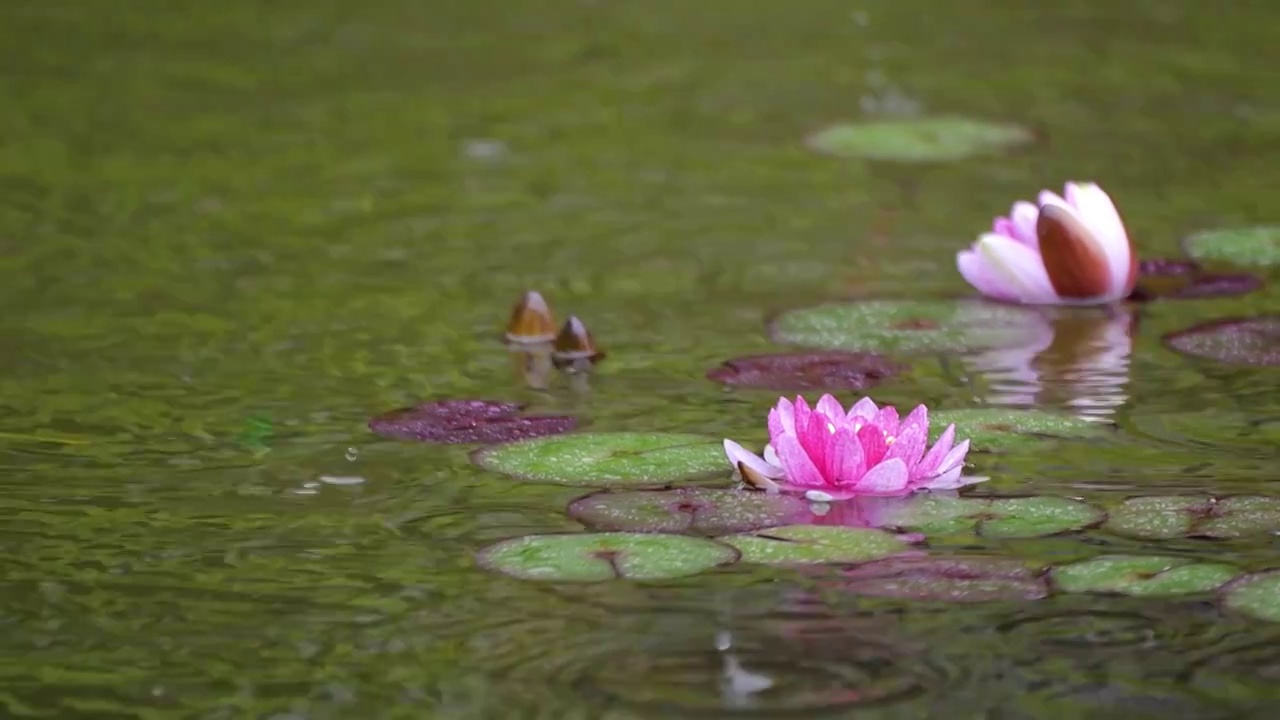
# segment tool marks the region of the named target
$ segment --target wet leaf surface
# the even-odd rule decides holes
[[[1261,277],[1247,273],[1212,273],[1203,271],[1196,262],[1182,259],[1148,259],[1140,261],[1138,286],[1129,299],[1140,302],[1158,299],[1200,299],[1243,295],[1261,288],[1264,283]]]
[[[740,555],[733,547],[712,540],[687,536],[643,533],[601,533],[597,534],[554,534],[519,537],[496,543],[477,554],[477,561],[488,569],[522,579],[565,582],[601,582],[615,579],[658,580],[692,575],[735,562]]]
[[[567,432],[576,426],[576,418],[569,416],[520,416],[521,404],[476,400],[442,400],[394,411],[374,418],[369,423],[369,428],[377,434],[394,438],[446,444],[496,443],[545,436]]]
[[[810,515],[809,503],[798,497],[732,489],[681,488],[670,490],[593,493],[573,501],[568,508],[568,515],[590,529],[604,531],[658,532],[699,534],[712,536],[744,532],[805,521]]]
[[[869,563],[844,571],[847,590],[858,595],[925,601],[960,603],[1037,600],[1047,596],[1050,591],[1039,570],[1017,560],[1004,557],[945,557],[892,558]]]
[[[790,345],[848,351],[913,353],[934,352],[955,352],[1020,346],[1038,337],[1043,331],[1043,321],[1034,309],[973,300],[868,300],[856,302],[829,304],[789,311],[778,316],[770,324],[770,335],[777,342]]]
[[[841,390],[862,391],[896,375],[905,367],[875,353],[818,352],[758,355],[746,356],[729,360],[706,373],[709,380],[735,387],[748,387],[786,391],[823,390],[832,392]]]
[[[766,529],[753,533],[728,536],[720,539],[742,551],[742,562],[765,564],[781,564],[858,563],[913,551],[904,537],[873,529],[863,528],[806,525],[793,525]]]
[[[1255,226],[1249,227],[1216,229],[1197,232],[1183,239],[1184,251],[1192,258],[1205,262],[1221,262],[1235,265],[1269,267],[1280,266],[1280,226]]]
[[[961,498],[921,493],[904,499],[877,499],[860,501],[864,507],[863,516],[873,521],[877,526],[890,527],[933,535],[942,535],[974,531],[986,538],[1005,539],[1040,537],[1080,530],[1100,522],[1105,517],[1102,510],[1089,504],[1067,498],[1047,496],[1008,498]]]
[[[1280,531],[1280,497],[1262,496],[1232,496],[1220,498],[1190,495],[1186,496],[1149,496],[1129,498],[1110,511],[1104,529],[1115,534],[1141,539],[1154,540],[1193,537],[1216,539],[1230,539],[1270,535]]]
[[[1031,445],[1049,439],[1064,439],[1098,437],[1106,433],[1109,426],[1069,415],[1035,410],[1022,410],[999,408],[969,408],[931,412],[930,423],[934,439],[942,433],[948,424],[956,424],[956,439],[969,438],[973,450],[996,451]]]
[[[1165,345],[1171,349],[1186,355],[1232,364],[1262,366],[1280,366],[1280,316],[1269,315],[1249,318],[1232,318],[1213,321],[1194,326],[1185,330],[1168,334],[1163,339]]]
[[[1240,571],[1235,566],[1222,563],[1202,562],[1183,557],[1120,555],[1107,555],[1056,567],[1051,572],[1052,581],[1058,589],[1071,593],[1112,593],[1139,596],[1162,596],[1203,593],[1215,590],[1239,575]]]
[[[821,153],[838,157],[907,162],[932,162],[953,161],[996,152],[1030,143],[1033,139],[1031,132],[1017,125],[956,117],[937,117],[836,124],[809,136],[806,144]]]
[[[580,486],[609,487],[653,487],[729,473],[721,441],[701,435],[666,433],[601,432],[572,434],[540,438],[482,448],[472,454],[473,461],[481,467],[527,481]]]
[[[1280,570],[1270,570],[1243,576],[1225,585],[1219,593],[1223,606],[1230,610],[1248,615],[1258,619],[1270,622],[1280,622]]]

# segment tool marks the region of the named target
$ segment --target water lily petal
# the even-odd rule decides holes
[[[937,471],[940,475],[946,473],[958,467],[962,467],[964,459],[970,447],[970,440],[966,439],[953,447],[942,460],[939,464]]]
[[[1014,301],[1018,299],[1016,290],[1008,286],[999,274],[988,267],[986,261],[974,250],[964,250],[957,253],[957,268],[966,281],[980,293],[984,296],[997,300],[1006,301]]]
[[[985,234],[979,239],[976,248],[985,265],[1000,281],[1002,287],[1012,295],[1011,299],[1028,304],[1053,304],[1058,302],[1059,296],[1054,290],[1039,253],[1012,239],[993,234]]]
[[[777,405],[768,415],[768,425],[771,438],[775,438],[785,434],[796,435],[794,407],[791,401],[785,398],[779,398]]]
[[[816,411],[826,417],[829,423],[837,427],[843,425],[845,420],[845,412],[843,407],[837,399],[829,394],[824,394],[820,399],[816,407]]]
[[[890,436],[896,435],[899,431],[899,414],[895,406],[883,406],[877,413],[872,423],[879,428],[885,435]]]
[[[747,450],[738,443],[729,439],[724,439],[723,444],[726,455],[731,465],[736,469],[740,463],[746,466],[758,474],[771,479],[777,479],[784,476],[783,469],[772,464]]]
[[[855,403],[848,412],[846,419],[851,422],[861,420],[865,422],[874,418],[879,409],[875,402],[870,397],[864,397]]]
[[[1091,228],[1086,225],[1077,211],[1068,205],[1051,203],[1042,206],[1037,226],[1043,267],[1057,296],[1074,301],[1093,300],[1104,302],[1114,300],[1111,265],[1104,245]]]
[[[822,487],[826,484],[818,468],[794,435],[783,435],[776,442],[776,450],[784,470],[787,484],[799,487]]]
[[[1136,280],[1136,264],[1131,244],[1119,212],[1109,195],[1095,183],[1067,183],[1066,192],[1067,201],[1078,210],[1081,219],[1094,233],[1106,254],[1111,271],[1111,289],[1125,298],[1132,290],[1132,285]]]
[[[1033,249],[1038,249],[1038,240],[1035,230],[1039,212],[1038,206],[1032,203],[1024,201],[1018,201],[1013,204],[1009,218],[1015,231],[1014,238]]]
[[[916,426],[925,431],[927,436],[928,420],[928,413],[927,408],[923,405],[917,405],[901,423],[899,429],[899,435],[906,432],[909,427]]]
[[[909,470],[917,466],[923,454],[927,440],[927,430],[919,424],[904,425],[886,454],[886,460],[896,458],[901,459]]]
[[[884,433],[880,428],[874,425],[866,425],[857,432],[857,437],[862,446],[865,464],[869,467],[876,465],[882,460],[888,449]]]
[[[768,463],[777,467],[781,467],[781,462],[771,443],[765,446],[762,457]]]
[[[895,458],[880,463],[871,468],[857,483],[857,489],[861,494],[886,496],[902,494],[908,490],[909,477],[907,467],[901,459]]]
[[[839,429],[833,439],[833,451],[831,457],[832,472],[828,476],[833,482],[838,483],[855,481],[865,473],[866,467],[862,446],[851,426],[846,426]]]
[[[928,451],[917,465],[915,473],[922,475],[931,475],[937,473],[943,459],[953,447],[955,433],[955,425],[950,423],[935,443]],[[766,460],[768,456],[768,448],[766,448]]]

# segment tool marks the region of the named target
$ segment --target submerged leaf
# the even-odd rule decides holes
[[[836,391],[840,390],[863,391],[895,375],[902,370],[903,366],[875,353],[818,352],[757,355],[739,357],[727,361],[707,373],[708,379],[730,386],[798,391],[813,390]]]
[[[1052,570],[1052,578],[1056,586],[1069,593],[1114,593],[1137,596],[1161,596],[1202,593],[1215,590],[1238,575],[1240,570],[1229,564],[1200,562],[1189,558],[1156,556],[1107,555],[1061,566]]]
[[[503,442],[544,436],[566,432],[576,425],[576,418],[569,416],[525,416],[518,414],[522,407],[514,403],[473,400],[442,400],[394,411],[374,418],[369,422],[370,429],[377,434],[394,438],[436,443],[462,444]]]
[[[754,533],[729,536],[720,540],[741,550],[743,562],[773,564],[858,563],[911,551],[906,538],[874,529],[846,527],[803,525],[793,525],[766,529]]]
[[[1163,339],[1165,345],[1171,349],[1189,356],[1214,360],[1229,364],[1264,366],[1280,366],[1280,316],[1269,315],[1253,317],[1220,319],[1165,335]]]
[[[652,487],[729,473],[721,440],[699,435],[669,433],[601,432],[571,434],[496,445],[478,450],[471,457],[481,467],[527,481],[580,486],[613,487]]]
[[[477,557],[478,562],[489,569],[522,579],[567,582],[598,582],[616,579],[657,580],[691,575],[737,561],[739,554],[734,548],[712,540],[687,536],[640,533],[604,533],[600,534],[558,534],[526,536],[502,541],[482,550]]]
[[[1227,609],[1245,614],[1269,622],[1280,622],[1280,570],[1269,570],[1243,576],[1224,586],[1220,592],[1221,602]]]
[[[1049,592],[1038,568],[1030,567],[1021,561],[1006,558],[953,556],[942,557],[892,558],[870,563],[845,571],[846,588],[855,594],[879,597],[958,603],[1030,600],[1045,598]]]
[[[809,504],[798,497],[737,490],[700,488],[682,488],[671,490],[616,492],[599,492],[574,500],[568,507],[568,515],[592,530],[681,533],[716,535],[744,532],[803,521],[810,516]]]

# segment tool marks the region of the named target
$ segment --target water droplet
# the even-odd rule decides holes
[[[346,452],[345,457],[346,460],[353,462],[358,458],[359,454],[359,450],[354,447],[349,447]]]
[[[358,476],[330,476],[327,475],[319,477],[320,482],[325,483],[330,485],[347,486],[359,485],[365,482],[365,478]]]

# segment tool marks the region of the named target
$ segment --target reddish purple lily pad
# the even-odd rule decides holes
[[[962,603],[1035,600],[1045,598],[1050,592],[1041,570],[1014,559],[979,556],[954,556],[950,557],[897,557],[870,562],[845,571],[845,588],[856,595],[939,602]]]
[[[668,490],[651,490],[593,493],[574,500],[568,507],[568,515],[590,529],[598,531],[654,532],[699,534],[713,536],[747,532],[760,529],[804,522],[811,516],[808,502],[798,497],[737,490],[690,487]]]
[[[528,416],[519,414],[522,406],[514,403],[477,400],[444,400],[425,403],[414,407],[396,410],[374,418],[369,423],[370,429],[377,434],[394,438],[434,443],[463,444],[484,444],[506,442],[563,433],[575,428],[577,420],[571,416]]]
[[[866,352],[813,352],[752,355],[731,359],[707,372],[708,379],[729,386],[768,389],[781,391],[826,390],[865,390],[901,372],[904,367],[878,354]]]
[[[1268,315],[1248,318],[1227,318],[1198,325],[1182,331],[1168,334],[1162,339],[1166,346],[1185,355],[1214,360],[1230,364],[1265,366],[1280,366],[1280,315]]]
[[[1161,258],[1144,260],[1139,263],[1139,284],[1129,299],[1142,302],[1158,299],[1196,299],[1244,295],[1262,287],[1263,281],[1260,277],[1247,273],[1205,273],[1195,261],[1181,259]]]

